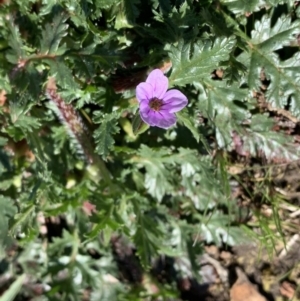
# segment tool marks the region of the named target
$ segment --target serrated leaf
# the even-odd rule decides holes
[[[166,14],[171,12],[172,8],[171,5],[170,0],[158,0],[159,5],[161,10],[162,10],[162,12]]]
[[[93,1],[95,2],[95,6],[98,8],[105,9],[107,9],[113,5],[120,1],[121,0],[95,0],[97,1]]]
[[[27,107],[26,106],[21,104],[20,105],[21,101],[11,101],[10,105],[10,109],[11,125],[10,125],[6,128],[6,132],[17,141],[21,139],[29,133],[33,131],[35,129],[39,128],[41,125],[38,119],[31,116],[27,113],[29,111],[30,107],[25,108]]]
[[[94,226],[90,233],[87,234],[88,238],[90,239],[94,239],[101,231],[103,239],[103,244],[108,245],[110,239],[113,232],[117,230],[121,226],[118,222],[114,220],[114,218],[111,213],[112,213],[115,208],[116,207],[112,204],[110,207],[105,210],[99,210],[99,211],[95,217],[93,217]]]
[[[249,71],[248,78],[248,84],[250,88],[259,91],[261,86],[261,78],[266,77],[270,82],[265,93],[266,100],[271,103],[273,107],[284,108],[287,104],[289,98],[291,98],[291,111],[296,117],[300,116],[300,90],[299,79],[300,65],[299,60],[300,56],[299,51],[292,57],[284,61],[281,60],[278,54],[273,51],[281,49],[289,44],[296,37],[294,37],[299,31],[299,20],[292,22],[290,16],[283,16],[279,18],[273,27],[271,27],[271,17],[264,16],[261,21],[255,22],[255,29],[252,33],[252,45],[250,55],[243,53],[238,60],[245,62],[248,66]]]
[[[176,194],[177,192],[173,185],[175,175],[174,170],[174,165],[181,166],[181,183],[188,191],[186,195],[195,199],[195,202],[199,203],[197,207],[201,206],[203,204],[213,200],[215,201],[219,199],[223,192],[219,193],[217,189],[213,188],[216,184],[216,180],[213,173],[210,163],[205,156],[199,157],[196,154],[194,150],[180,148],[179,152],[173,153],[167,148],[162,148],[154,150],[144,145],[142,145],[137,155],[132,158],[130,162],[138,164],[139,168],[144,167],[146,171],[144,182],[144,186],[150,195],[151,195],[159,201],[167,194]],[[205,183],[205,185],[195,188],[194,182]],[[198,198],[199,195],[203,196],[203,200]],[[204,187],[210,187],[206,189],[204,192]],[[211,202],[212,205],[216,203]],[[212,189],[215,193],[212,193]],[[180,195],[180,190],[178,192]]]
[[[227,62],[225,62],[229,65],[226,67],[225,68],[223,76],[224,80],[228,81],[228,85],[231,85],[235,83],[243,83],[245,80],[245,75],[247,71],[247,70],[246,66],[242,63],[238,61],[237,61],[235,57],[231,56],[229,61]]]
[[[240,88],[236,83],[228,87],[225,81],[219,81],[207,80],[202,84],[197,84],[196,86],[199,90],[199,102],[198,104],[200,111],[207,115],[210,118],[214,118],[214,116],[219,115],[228,116],[228,117],[240,122],[250,117],[250,113],[247,109],[247,105],[244,104],[248,96],[248,90]]]
[[[208,209],[214,208],[216,204],[225,203],[228,199],[224,190],[224,181],[221,181],[220,177],[216,175],[215,168],[212,163],[210,156],[200,156],[192,150],[184,149],[180,148],[177,161],[181,166],[181,178],[182,176],[181,184],[185,191],[183,195],[179,192],[180,197],[190,198],[195,208],[198,210],[204,211]]]
[[[200,132],[201,131],[197,128],[196,123],[193,117],[188,114],[187,110],[183,110],[183,111],[177,113],[176,115],[178,118],[179,122],[180,122],[189,129],[197,142],[201,141],[204,147],[208,153],[210,148],[206,139]]]
[[[159,247],[157,244],[157,238],[163,235],[157,228],[157,223],[148,217],[144,215],[138,214],[137,227],[136,232],[133,237],[133,239],[137,248],[137,253],[140,258],[142,264],[145,269],[150,268],[151,264],[151,258],[158,254]]]
[[[242,132],[240,136],[241,141],[240,145],[236,145],[236,150],[239,154],[244,155],[250,155],[256,157],[265,157],[268,161],[281,162],[288,162],[299,159],[300,147],[294,144],[293,143],[292,138],[285,135],[283,133],[272,131],[272,127],[274,123],[268,117],[264,115],[256,115],[252,117],[251,125],[251,129],[246,129],[248,130]]]
[[[223,15],[219,14],[218,13],[218,12],[214,10],[213,11],[204,8],[201,12],[201,16],[205,22],[207,24],[211,27],[216,36],[229,36],[233,33],[232,30],[228,25]]]
[[[166,168],[164,164],[165,157],[167,154],[170,155],[170,152],[164,149],[153,150],[146,146],[142,145],[138,153],[140,157],[138,160],[139,163],[146,168],[146,173],[144,182],[145,187],[150,195],[151,195],[159,201],[161,201],[163,197],[167,192],[171,190],[172,187],[170,182],[172,177],[170,173]]]
[[[195,35],[199,21],[199,15],[189,7],[187,1],[182,1],[181,5],[179,9],[173,8],[166,17],[167,13],[163,11],[160,13],[153,11],[155,15],[154,19],[160,23],[152,28],[143,27],[145,31],[156,39],[159,39],[165,46],[167,42],[172,43],[177,43],[180,38],[183,38],[188,41],[195,39]],[[155,3],[155,8],[157,8],[158,3]],[[194,28],[191,30],[189,29]],[[166,48],[169,49],[169,47]]]
[[[201,141],[200,140],[200,135],[199,131],[196,126],[194,120],[191,118],[186,110],[184,110],[182,111],[177,113],[178,120],[182,123],[190,130],[197,142]]]
[[[9,46],[13,49],[6,54],[6,57],[10,63],[15,64],[17,64],[20,59],[24,59],[26,55],[26,53],[24,49],[23,48],[23,42],[21,38],[20,32],[18,27],[16,26],[10,20],[6,23],[10,31],[10,34],[8,42]]]
[[[140,0],[123,0],[124,9],[127,19],[129,23],[134,23],[137,16],[138,16],[139,12],[138,7],[137,9],[137,4],[141,3],[140,2]]]
[[[117,121],[119,117],[119,115],[115,113],[111,113],[113,114],[107,114],[99,118],[99,114],[95,119],[95,123],[101,122],[101,124],[98,129],[94,131],[94,136],[96,143],[96,147],[95,151],[99,154],[105,159],[106,159],[115,142],[113,135],[119,132],[119,128],[117,124]]]
[[[25,133],[32,130],[32,129],[36,129],[40,127],[40,125],[39,121],[35,118],[28,116],[24,115],[20,115],[15,118],[12,115],[13,120],[12,121],[15,127],[19,127]]]
[[[218,38],[213,42],[209,40],[203,41],[193,44],[185,44],[183,40],[180,40],[177,46],[171,46],[169,55],[172,62],[172,73],[169,79],[171,86],[174,85],[182,86],[193,82],[197,82],[203,78],[210,77],[211,72],[216,69],[221,61],[229,60],[229,55],[236,43],[234,36],[229,38]]]
[[[27,224],[32,217],[35,207],[33,204],[26,206],[20,213],[15,214],[13,219],[9,221],[9,232],[11,235],[15,235],[20,228],[21,230],[21,225],[23,224]]]
[[[4,196],[0,196],[0,205],[1,209],[0,218],[0,229],[1,227],[0,236],[0,246],[4,246],[7,245],[8,239],[8,225],[9,219],[13,217],[17,210],[16,209],[13,199]]]
[[[205,218],[209,219],[206,223],[201,223],[201,234],[205,239],[209,243],[213,243],[220,247],[224,243],[228,245],[233,246],[241,242],[242,241],[246,242],[247,238],[244,232],[241,228],[232,226],[229,225],[231,221],[229,216],[225,215],[221,212],[215,210],[212,214],[207,217]],[[202,220],[205,219],[203,216]]]
[[[44,76],[36,70],[31,64],[27,64],[25,67],[15,72],[14,76],[11,78],[11,82],[12,90],[9,97],[20,104],[24,103],[28,103],[31,101],[36,103],[40,97],[41,91],[41,82]]]
[[[63,228],[62,237],[55,237],[54,236],[53,241],[49,246],[49,253],[53,255],[55,254],[56,255],[63,253],[65,248],[73,246],[76,242],[76,239],[73,234],[64,229]]]
[[[53,19],[53,20],[50,24],[46,24],[45,28],[42,33],[41,46],[40,52],[43,54],[57,54],[62,55],[65,51],[65,49],[61,49],[58,54],[59,45],[63,37],[67,36],[67,32],[68,24],[65,23],[68,18],[68,16],[63,12],[59,12]]]
[[[85,69],[86,68],[91,70],[90,73],[93,73],[94,68],[98,66],[98,65],[107,70],[111,69],[116,63],[120,59],[120,55],[117,51],[113,50],[109,50],[104,47],[100,45],[91,44],[88,47],[81,49],[78,56],[75,56],[76,61],[80,61],[81,63],[86,65]]]
[[[46,15],[50,14],[53,9],[57,3],[57,1],[55,0],[46,0],[48,1],[44,1],[41,3],[40,12],[39,10],[40,15]]]
[[[236,83],[228,87],[225,81],[221,81],[205,80],[203,84],[198,83],[194,85],[199,89],[199,100],[198,107],[204,116],[211,120],[216,128],[216,136],[219,147],[223,148],[226,147],[230,147],[232,131],[241,123],[249,119],[251,115],[249,111],[251,107],[246,102],[248,95],[248,89],[241,89]]]
[[[272,28],[271,23],[271,17],[264,15],[260,21],[255,21],[255,29],[251,33],[252,38],[251,42],[258,46],[259,53],[263,52],[266,56],[270,51],[274,51],[280,49],[284,46],[288,46],[290,41],[294,39],[296,34],[300,33],[299,32],[300,21],[298,20],[292,21],[290,16],[282,16],[277,19],[275,24]]]
[[[233,13],[237,14],[238,13],[250,13],[259,10],[261,5],[262,5],[261,0],[222,0],[221,3],[227,6],[229,10]]]
[[[134,240],[138,248],[137,253],[139,255],[141,262],[144,267],[144,268],[148,269],[150,266],[151,257],[155,254],[156,247],[154,243],[148,238],[144,228],[140,227],[139,226],[134,236]]]
[[[78,84],[75,81],[71,71],[69,68],[62,59],[56,59],[55,61],[49,60],[47,60],[47,63],[50,67],[50,75],[54,77],[55,77],[56,81],[57,84],[64,89],[71,90],[75,90],[78,88]]]
[[[99,289],[92,290],[90,297],[90,301],[99,301],[99,300],[103,301],[107,301],[118,300],[118,296],[126,291],[123,287],[121,282],[117,281],[116,277],[114,283],[110,280],[115,278],[108,277],[105,275],[97,281],[97,285],[95,286]]]

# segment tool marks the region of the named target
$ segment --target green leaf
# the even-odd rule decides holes
[[[113,5],[119,2],[121,0],[95,0],[97,1],[93,1],[95,2],[95,6],[98,8],[103,9],[107,9],[111,7]]]
[[[5,138],[0,136],[0,146],[2,146],[6,145],[6,144],[8,140]]]
[[[33,117],[29,115],[28,111],[30,110],[30,106],[22,104],[20,100],[18,103],[18,99],[10,102],[10,111],[11,125],[10,125],[6,128],[6,132],[17,141],[18,140],[20,140],[29,133],[33,131],[35,129],[39,128],[41,125],[38,119]]]
[[[50,67],[50,75],[55,77],[57,85],[58,85],[64,89],[70,90],[74,90],[78,89],[78,85],[75,81],[71,71],[69,67],[66,65],[64,60],[60,58],[55,59],[57,60],[47,60],[46,62]],[[75,99],[75,94],[74,97]]]
[[[13,220],[10,220],[9,225],[9,233],[13,235],[15,235],[19,229],[22,229],[22,225],[30,223],[32,221],[34,212],[35,210],[35,205],[33,204],[26,206],[20,213],[15,214]],[[27,228],[28,232],[30,230],[28,226]]]
[[[39,13],[42,15],[46,15],[50,14],[53,9],[57,3],[57,1],[55,0],[49,0],[45,2],[40,3],[42,4],[41,5]]]
[[[61,47],[59,50],[59,47],[60,43],[63,38],[64,37],[68,34],[67,30],[69,25],[65,23],[68,18],[68,16],[63,12],[58,12],[53,19],[53,21],[45,26],[45,28],[42,33],[41,46],[40,50],[41,54],[48,54],[46,55],[54,54],[59,55],[63,54],[66,50],[66,49]]]
[[[105,70],[111,70],[115,66],[117,61],[120,60],[120,56],[117,52],[113,50],[109,50],[99,45],[93,43],[84,48],[80,49],[80,52],[72,55],[72,60],[73,58],[77,67],[76,70],[80,76],[85,75],[89,78],[93,78],[96,76],[95,71],[97,67],[101,67]]]
[[[223,15],[219,13],[215,10],[203,9],[201,12],[201,17],[205,22],[206,24],[210,26],[212,30],[216,35],[217,36],[229,36],[233,34],[232,27],[233,26],[228,26],[225,19]]]
[[[118,13],[116,17],[115,24],[115,29],[118,30],[122,29],[123,28],[131,28],[133,27],[128,21],[125,13],[124,10],[121,9]]]
[[[162,44],[166,45],[168,43],[176,43],[182,38],[188,41],[195,40],[198,26],[200,21],[199,17],[199,13],[197,13],[189,6],[188,1],[181,1],[180,7],[179,9],[174,7],[169,11],[167,11],[168,7],[165,7],[166,10],[162,9],[160,14],[156,10],[152,10],[155,15],[154,19],[159,22],[152,27],[144,27],[144,29],[147,33],[147,35],[150,35],[156,39],[160,40]],[[154,0],[154,6],[157,10],[158,2],[167,2],[165,1]],[[169,49],[169,46],[165,47]]]
[[[117,281],[113,282],[109,279],[106,278],[108,277],[101,277],[105,279],[99,279],[96,287],[99,287],[91,292],[90,301],[100,301],[98,300],[105,301],[118,300],[118,299],[123,292],[123,290],[125,294],[125,288],[123,287],[121,282]]]
[[[248,97],[248,90],[240,88],[236,83],[228,87],[225,81],[221,81],[205,80],[203,84],[198,83],[194,85],[199,89],[199,100],[198,107],[204,116],[211,120],[216,128],[216,135],[218,144],[220,148],[230,147],[232,131],[236,129],[238,125],[251,118],[250,110],[251,106],[245,102]]]
[[[250,117],[250,114],[245,103],[248,97],[248,89],[243,89],[236,84],[229,86],[223,81],[219,81],[207,80],[200,84],[195,85],[199,90],[199,101],[198,106],[201,112],[205,113],[210,118],[214,118],[214,116],[219,115],[226,116],[235,120],[241,122]]]
[[[36,102],[41,92],[41,80],[43,75],[36,70],[33,65],[27,64],[22,68],[18,69],[16,68],[14,72],[14,76],[10,78],[10,83],[13,89],[10,93],[12,96],[11,98],[15,101],[18,97],[21,103],[27,102],[31,99]]]
[[[25,133],[32,130],[40,127],[40,125],[39,121],[35,118],[28,116],[24,115],[21,115],[17,116],[12,116],[12,121],[14,125],[14,127],[19,127]]]
[[[262,84],[261,77],[266,77],[270,82],[265,93],[267,101],[271,103],[273,107],[284,108],[287,104],[289,97],[291,100],[291,112],[298,117],[300,116],[300,77],[298,76],[300,71],[300,56],[299,52],[290,58],[285,60],[281,60],[278,54],[274,52],[287,46],[291,41],[295,39],[295,35],[299,32],[299,20],[292,22],[290,16],[283,16],[277,19],[275,26],[271,27],[271,17],[265,16],[260,21],[255,22],[255,29],[252,33],[252,45],[250,55],[245,53],[240,56],[239,60],[248,65],[249,70],[248,81],[249,88],[259,91]]]
[[[202,222],[201,227],[201,236],[204,237],[206,242],[215,244],[220,247],[224,243],[230,246],[234,246],[242,241],[246,242],[247,238],[242,228],[232,226],[228,225],[231,223],[229,216],[223,214],[222,212],[216,210],[211,214],[206,217],[203,216],[200,218]],[[207,219],[207,222],[202,223],[205,218]]]
[[[202,206],[202,201],[204,204],[204,200],[214,201],[219,200],[223,192],[219,193],[215,187],[216,185],[216,180],[210,161],[204,156],[198,157],[194,150],[180,148],[179,152],[173,153],[167,148],[162,148],[154,150],[144,145],[142,145],[137,155],[131,159],[131,163],[137,164],[138,168],[146,168],[146,173],[144,179],[144,186],[150,194],[160,202],[166,194],[171,195],[181,194],[181,189],[173,186],[175,181],[181,181],[181,185],[190,190],[185,195],[195,199],[195,203],[198,203],[197,207]],[[177,179],[178,174],[180,174],[180,168],[175,173],[174,165],[175,165],[181,168],[181,177]],[[195,182],[205,183],[205,185],[195,187]],[[203,195],[203,200],[198,198],[199,194]],[[140,181],[141,174],[137,178]],[[203,188],[207,186],[207,190]]]
[[[126,16],[129,23],[135,23],[135,20],[139,13],[139,11],[136,5],[140,3],[140,0],[123,0],[123,3]]]
[[[293,143],[292,137],[288,137],[284,133],[272,131],[272,128],[274,124],[266,115],[254,115],[251,121],[251,128],[241,132],[241,134],[237,136],[242,141],[241,145],[236,145],[236,151],[242,155],[250,155],[255,157],[259,157],[263,156],[265,158],[269,161],[280,162],[289,162],[294,160],[298,160],[300,152],[300,148]]]
[[[229,59],[229,55],[236,43],[234,36],[229,38],[218,38],[213,42],[209,40],[201,41],[194,44],[185,44],[183,40],[180,40],[177,46],[171,46],[169,54],[172,62],[172,73],[169,79],[171,86],[176,85],[180,86],[192,83],[193,82],[197,82],[203,78],[210,77],[210,74],[218,67],[219,63]]]
[[[9,237],[8,236],[8,225],[9,219],[13,217],[17,210],[16,209],[13,199],[4,196],[0,196],[0,205],[1,209],[0,218],[0,229],[1,227],[0,236],[0,246],[6,246],[8,242]]]
[[[11,87],[9,82],[8,75],[6,74],[1,74],[1,71],[0,73],[0,89],[3,90],[4,90],[9,93],[11,92]]]
[[[178,120],[182,123],[190,130],[197,142],[201,141],[200,140],[200,133],[197,127],[196,126],[194,121],[192,117],[188,114],[187,110],[182,110],[182,111],[177,113]],[[201,137],[201,139],[203,138],[204,140],[204,137]]]
[[[231,12],[236,14],[241,13],[241,14],[255,12],[253,11],[258,11],[260,8],[261,3],[260,0],[221,0],[221,3],[226,5],[227,7]]]
[[[168,14],[166,13],[170,13],[172,9],[171,5],[170,0],[158,0],[159,5],[161,10],[163,11],[161,12]]]
[[[270,51],[274,51],[280,49],[285,46],[289,46],[289,42],[293,40],[296,36],[293,36],[299,32],[300,21],[296,20],[292,23],[291,17],[287,15],[282,16],[277,19],[275,24],[272,28],[271,23],[271,16],[264,15],[260,21],[255,21],[255,29],[251,33],[252,38],[251,42],[256,45],[259,53],[266,56]]]
[[[147,216],[138,213],[137,228],[135,233],[133,239],[137,248],[137,253],[140,258],[142,264],[145,269],[149,269],[151,265],[151,260],[154,256],[158,254],[159,247],[157,243],[157,238],[161,237],[162,233],[158,230],[156,222]]]
[[[4,293],[0,298],[0,301],[13,301],[19,292],[22,288],[23,285],[27,275],[23,274],[17,278]]]
[[[106,159],[115,142],[113,135],[114,135],[119,132],[119,128],[117,125],[117,121],[119,117],[118,113],[114,112],[110,114],[102,115],[102,114],[98,112],[95,117],[94,121],[97,123],[101,123],[101,125],[96,129],[94,133],[94,137],[96,142],[96,147],[95,151],[99,154],[105,159]]]
[[[142,145],[138,153],[140,157],[137,162],[146,168],[145,183],[145,187],[148,191],[148,193],[154,197],[159,201],[161,201],[164,195],[172,189],[171,183],[172,176],[164,164],[164,159],[166,158],[171,159],[167,156],[171,154],[168,150],[162,149],[153,150],[146,146]]]
[[[96,216],[92,219],[95,224],[93,228],[90,233],[87,234],[87,235],[89,239],[93,239],[98,236],[101,231],[104,245],[108,245],[111,237],[114,231],[118,231],[116,230],[121,227],[114,219],[112,215],[112,211],[116,207],[112,204],[108,210],[100,210],[98,211]]]
[[[9,45],[12,49],[6,55],[7,60],[11,63],[13,64],[17,64],[19,60],[23,59],[26,57],[26,53],[23,47],[23,43],[18,26],[12,23],[12,20],[9,20],[7,23],[8,28],[10,32],[8,43]]]
[[[184,197],[189,199],[187,206],[188,209],[192,203],[194,208],[198,210],[205,211],[208,209],[214,208],[217,204],[226,204],[228,198],[225,193],[224,184],[220,177],[216,172],[215,167],[214,167],[210,156],[201,156],[201,157],[191,150],[181,148],[176,161],[181,164],[181,184],[185,191]],[[180,191],[178,195],[182,198]]]
[[[149,127],[149,125],[148,125],[144,122],[143,121],[140,116],[139,112],[137,112],[134,117],[132,122],[132,126],[133,134],[137,136],[137,135],[141,134],[146,131]]]
[[[189,115],[187,110],[181,110],[183,111],[179,112],[176,114],[178,118],[179,122],[180,122],[190,130],[197,142],[201,141],[204,147],[208,153],[210,152],[209,150],[210,148],[208,143],[205,137],[201,134],[199,129],[197,128],[195,120],[192,116]]]
[[[231,85],[235,83],[243,83],[245,78],[245,73],[246,75],[247,70],[246,66],[242,63],[236,60],[236,58],[231,55],[230,60],[227,62],[224,63],[228,64],[224,71],[223,78],[227,81],[228,85]]]
[[[53,241],[49,246],[49,253],[54,256],[55,255],[59,255],[63,253],[67,247],[71,247],[75,245],[76,245],[77,241],[76,240],[76,236],[73,234],[64,229],[63,228],[62,237],[55,237],[54,236]]]

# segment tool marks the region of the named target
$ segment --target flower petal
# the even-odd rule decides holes
[[[161,109],[162,111],[166,111],[170,113],[174,113],[179,111],[183,109],[187,104],[188,102],[187,98],[183,93],[178,90],[174,89],[173,89],[166,92],[163,98],[163,105]]]
[[[176,115],[168,112],[156,112],[152,110],[149,107],[148,111],[147,109],[143,110],[140,110],[140,115],[142,120],[146,123],[151,126],[156,126],[165,129],[167,129],[176,124]]]
[[[142,82],[136,88],[136,97],[138,100],[140,102],[144,100],[149,100],[153,98],[153,92],[154,90],[152,85],[148,83]]]
[[[168,79],[160,69],[154,69],[149,75],[146,81],[146,83],[150,83],[153,88],[153,97],[155,97],[159,99],[162,99],[164,96],[168,88]]]
[[[175,114],[167,112],[163,112],[161,111],[156,114],[159,115],[159,118],[154,122],[156,126],[165,129],[167,129],[171,127],[176,124],[176,118]]]
[[[140,116],[143,121],[147,124],[151,126],[154,126],[153,120],[155,119],[155,112],[153,111],[149,108],[149,110],[143,110],[145,111],[140,110]]]
[[[148,114],[149,110],[151,110],[149,106],[149,100],[142,100],[139,105],[139,107],[140,111],[144,112]]]

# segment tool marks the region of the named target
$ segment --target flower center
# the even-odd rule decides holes
[[[152,98],[154,99],[151,99],[149,103],[149,107],[154,111],[159,111],[162,106],[163,103],[162,100],[161,100],[157,98]]]

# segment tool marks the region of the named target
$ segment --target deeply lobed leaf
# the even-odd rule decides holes
[[[195,44],[189,43],[187,44],[181,39],[176,46],[174,45],[171,46],[169,55],[172,62],[172,73],[170,77],[170,85],[182,86],[194,82],[202,81],[201,79],[209,77],[212,72],[216,69],[220,62],[227,60],[236,42],[234,37],[228,38],[218,38],[213,42],[209,40],[203,41],[199,41]]]

